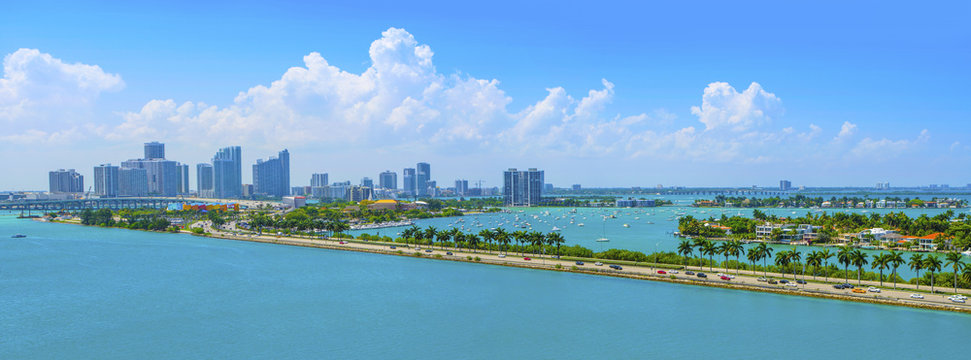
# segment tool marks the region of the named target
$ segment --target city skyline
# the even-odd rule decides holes
[[[232,143],[248,148],[240,162],[247,164],[285,147],[294,153],[291,177],[301,181],[322,170],[341,180],[376,179],[382,169],[400,169],[421,160],[436,165],[433,180],[448,185],[456,179],[483,180],[487,187],[502,186],[501,170],[527,162],[551,173],[548,182],[562,188],[578,182],[586,187],[673,186],[775,186],[781,178],[791,180],[794,186],[870,186],[881,181],[903,186],[970,183],[971,170],[957,165],[971,162],[969,111],[962,90],[971,73],[966,65],[971,56],[961,14],[969,11],[969,3],[947,2],[948,13],[887,3],[878,10],[864,4],[818,3],[811,6],[776,4],[773,12],[750,5],[626,4],[606,3],[588,9],[567,3],[553,9],[507,4],[522,11],[500,14],[486,7],[452,13],[439,4],[385,4],[372,10],[375,17],[363,22],[343,20],[356,9],[303,4],[298,11],[255,2],[235,8],[175,1],[162,5],[127,4],[108,11],[81,3],[41,2],[15,5],[0,16],[0,54],[5,54],[0,89],[0,121],[8,129],[0,138],[0,154],[24,175],[0,178],[0,190],[44,190],[44,174],[54,169],[73,168],[93,180],[93,167],[143,143],[157,141],[168,144],[166,157],[191,165],[207,162],[212,151]],[[244,42],[227,29],[246,28],[258,13],[263,32]],[[677,22],[663,15],[686,12],[695,17]],[[210,12],[223,14],[216,20],[202,15]],[[253,183],[247,170],[240,181]]]

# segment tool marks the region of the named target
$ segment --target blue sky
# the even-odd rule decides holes
[[[10,3],[0,17],[0,54],[5,55],[0,91],[0,123],[5,124],[0,153],[18,173],[0,177],[0,189],[44,189],[48,169],[77,168],[89,176],[93,165],[139,157],[143,141],[166,141],[168,158],[192,164],[208,160],[218,147],[240,144],[247,164],[288,147],[292,153],[294,186],[308,182],[310,172],[327,171],[334,180],[352,180],[429,161],[440,185],[462,177],[499,185],[501,170],[510,167],[546,168],[548,180],[559,186],[746,185],[772,185],[784,178],[809,186],[949,183],[956,186],[971,183],[968,95],[964,88],[971,78],[971,32],[966,20],[969,3],[820,2],[794,5],[775,2],[695,2],[688,4],[652,4],[613,2],[494,2],[472,5],[449,2],[384,2],[325,4],[298,2],[65,2]]]

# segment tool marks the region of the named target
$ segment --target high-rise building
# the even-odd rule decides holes
[[[286,149],[278,153],[278,157],[271,157],[265,161],[259,159],[253,166],[253,174],[254,190],[255,194],[268,196],[281,197],[289,195],[290,188],[289,173],[289,153]]]
[[[348,201],[358,202],[363,200],[367,200],[371,199],[372,195],[372,188],[364,186],[346,186],[346,191],[344,199]]]
[[[242,184],[241,171],[242,167],[241,158],[241,146],[231,146],[219,150],[212,159],[213,167],[214,196],[218,198],[232,198],[239,197],[242,192]]]
[[[574,191],[579,191],[582,189],[581,184],[573,184],[571,188]],[[661,185],[658,185],[657,189],[661,189]]]
[[[379,187],[384,189],[395,190],[397,189],[397,175],[394,171],[387,170],[379,174]]]
[[[197,164],[197,188],[198,196],[204,198],[211,198],[215,196],[214,191],[214,174],[213,165],[205,163]]]
[[[426,163],[418,163],[416,169],[416,194],[419,196],[429,196],[429,186],[427,182],[431,180],[430,173],[430,164]]]
[[[177,185],[177,194],[188,194],[190,190],[189,177],[189,166],[186,164],[182,164],[176,163]]]
[[[403,171],[403,188],[404,192],[410,195],[414,195],[417,194],[416,181],[416,169],[412,168],[405,168]]]
[[[374,188],[372,179],[368,177],[364,177],[361,181],[361,186],[371,188],[369,189],[373,189]]]
[[[148,189],[148,193],[163,196],[175,196],[178,192],[178,184],[179,180],[177,172],[177,164],[175,161],[160,159],[132,159],[121,163],[122,168],[138,168],[146,170]]]
[[[75,169],[60,169],[58,170],[49,172],[49,189],[51,193],[79,193],[84,192],[83,176],[76,172]]]
[[[310,187],[323,187],[329,185],[328,177],[328,173],[313,173],[310,182]]]
[[[107,197],[113,197],[118,196],[119,184],[119,167],[108,164],[104,164],[94,167],[94,191],[96,195]]]
[[[456,180],[455,183],[455,191],[456,195],[461,196],[467,196],[469,192],[468,184],[468,180]]]
[[[165,152],[163,143],[155,142],[144,143],[144,159],[165,159]]]
[[[320,198],[324,198],[328,197],[327,190],[328,183],[328,173],[316,173],[312,174],[310,182],[310,189],[308,195],[313,197]]]
[[[543,184],[544,172],[540,171],[535,168],[531,168],[526,171],[519,171],[513,167],[504,172],[504,176],[503,199],[506,206],[534,206],[539,204],[541,200],[541,193]]]
[[[147,195],[149,193],[147,180],[148,178],[146,169],[142,168],[131,168],[123,167],[119,169],[118,196],[134,196],[138,197]]]
[[[791,181],[787,180],[781,180],[780,183],[780,190],[783,191],[788,191],[792,189]]]

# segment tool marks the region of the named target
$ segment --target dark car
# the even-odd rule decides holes
[[[617,270],[622,270],[623,268],[621,266],[617,265],[609,265],[609,267],[614,269]]]
[[[797,282],[795,283],[802,284],[806,284],[808,283],[804,280],[800,279],[795,281]]]
[[[390,249],[396,249],[396,246],[390,246]]]
[[[855,287],[852,284],[848,283],[847,283],[842,284],[842,285],[844,289],[852,289]]]
[[[777,281],[782,284],[788,284],[789,282],[788,280],[785,279]]]
[[[584,265],[584,262],[582,261],[576,261],[575,264],[580,266]]]
[[[702,278],[707,278],[707,275],[704,273],[699,272],[699,273],[696,274],[697,277]]]
[[[430,249],[426,249],[425,251],[426,253],[430,253],[433,251]]]
[[[836,284],[832,286],[836,289],[844,289],[844,288],[843,284]]]
[[[686,270],[685,275],[692,276],[696,274],[692,271],[687,271]]]
[[[450,252],[446,252],[446,255],[453,255],[453,253],[449,251]]]
[[[768,284],[778,284],[778,281],[777,281],[773,279],[769,279],[768,282]]]

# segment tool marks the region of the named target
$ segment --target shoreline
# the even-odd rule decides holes
[[[600,268],[563,265],[564,261],[551,258],[537,258],[533,260],[544,264],[521,261],[521,257],[510,255],[506,258],[499,258],[494,252],[474,253],[464,250],[428,247],[414,248],[410,245],[327,238],[311,239],[257,235],[245,236],[219,233],[196,234],[182,230],[182,234],[218,239],[346,251],[350,251],[424,259],[452,261],[529,269],[626,278],[637,280],[653,281],[739,290],[857,302],[971,314],[971,305],[908,300],[868,292],[860,295],[848,293],[837,293],[823,289],[808,289],[803,286],[793,289],[761,283],[744,283],[756,279],[750,274],[739,274],[737,281],[730,282],[718,280],[713,273],[711,280],[670,274],[660,275],[653,271],[645,273],[649,268],[645,266],[629,266],[629,270],[611,270]],[[50,222],[57,223],[82,225],[78,223],[61,222]],[[445,251],[450,251],[455,255],[446,255]],[[813,285],[831,286],[827,283],[818,284]],[[390,249],[391,245],[401,249]],[[731,272],[726,269],[720,269],[727,273]],[[928,297],[937,295],[931,293]]]

